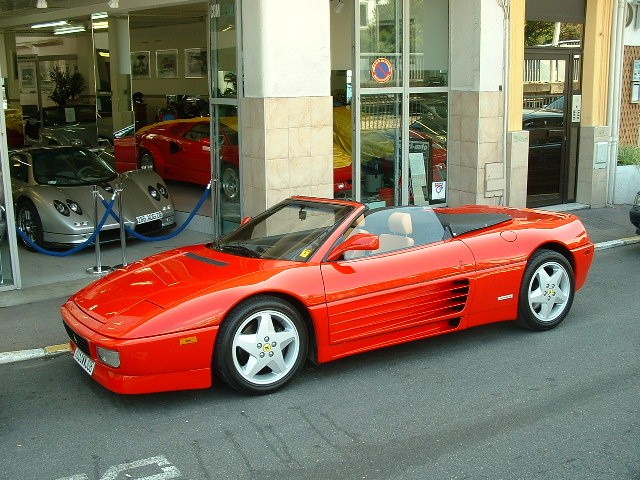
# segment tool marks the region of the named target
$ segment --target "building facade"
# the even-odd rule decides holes
[[[212,182],[212,210],[206,221],[215,235],[230,230],[245,216],[255,214],[291,195],[344,196],[376,206],[396,204],[459,205],[465,203],[539,207],[577,202],[595,207],[605,206],[615,165],[617,112],[615,108],[620,25],[627,10],[614,0],[304,0],[119,1],[78,0],[71,9],[61,0],[48,0],[48,8],[0,12],[0,69],[5,80],[3,130],[9,127],[15,116],[35,116],[52,101],[48,72],[56,66],[83,74],[88,86],[75,101],[95,105],[99,116],[96,128],[110,135],[133,124],[136,128],[159,121],[168,112],[183,116],[211,115],[208,149]],[[2,260],[6,279],[0,289],[20,288],[18,239],[10,227],[2,240]],[[7,224],[13,225],[10,179],[5,173],[3,180]],[[10,172],[7,134],[2,141],[2,172]],[[77,27],[76,32],[55,35],[60,27]],[[32,27],[56,21],[67,24]],[[541,32],[551,28],[548,42]]]

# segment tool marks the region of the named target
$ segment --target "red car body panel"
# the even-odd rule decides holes
[[[516,319],[521,281],[529,258],[539,248],[555,249],[565,254],[574,268],[576,289],[583,287],[594,256],[594,248],[580,220],[572,215],[492,207],[491,212],[509,213],[512,220],[440,241],[375,256],[349,260],[324,261],[350,223],[367,208],[357,202],[312,199],[356,208],[306,262],[286,261],[244,257],[220,252],[203,245],[180,248],[144,259],[106,276],[76,293],[61,308],[75,350],[74,332],[88,341],[90,355],[96,362],[93,378],[109,389],[121,393],[138,393],[208,387],[213,384],[213,356],[218,328],[235,305],[253,296],[266,294],[280,297],[294,305],[308,322],[313,360],[322,363],[361,352],[493,322]],[[121,352],[121,366],[115,369],[97,359],[96,345]],[[433,209],[437,212],[469,214],[487,212],[486,206]]]

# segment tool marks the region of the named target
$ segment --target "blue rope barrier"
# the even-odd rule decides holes
[[[52,256],[65,257],[73,254],[85,248],[90,244],[93,243],[99,232],[102,229],[108,218],[112,213],[112,208],[115,201],[115,198],[108,203],[104,202],[106,210],[99,224],[90,237],[84,242],[69,250],[62,252],[54,251],[45,249],[30,240],[24,232],[16,225],[17,232],[24,242],[31,248],[41,253]]]
[[[162,236],[157,236],[151,237],[140,234],[136,232],[125,224],[125,231],[132,236],[140,240],[153,242],[158,241],[168,240],[173,238],[180,234],[188,225],[202,206],[211,188],[211,183],[205,189],[198,203],[193,211],[192,211],[183,224],[170,234]],[[111,216],[120,224],[120,218],[115,212],[111,211]],[[106,202],[102,199],[103,204]]]

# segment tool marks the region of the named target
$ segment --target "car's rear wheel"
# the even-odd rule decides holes
[[[520,291],[519,310],[519,323],[533,330],[547,330],[555,327],[563,321],[571,307],[575,292],[575,282],[573,268],[567,259],[561,254],[551,250],[543,249],[536,252],[531,258],[526,268]]]
[[[230,201],[234,201],[238,199],[240,186],[239,174],[238,170],[235,166],[227,164],[222,164],[221,180],[223,193],[226,199]]]
[[[139,162],[139,167],[140,169],[144,169],[155,170],[155,164],[154,159],[151,153],[147,151],[145,151],[141,154]]]
[[[35,206],[33,203],[27,200],[23,200],[18,204],[17,221],[18,226],[30,242],[39,246],[43,246],[43,235],[42,222]],[[34,250],[33,246],[20,237],[23,244],[28,250]]]
[[[267,296],[260,296],[247,300],[236,307],[222,323],[216,342],[214,364],[217,374],[230,386],[239,391],[254,394],[264,394],[273,392],[289,381],[301,368],[307,356],[307,331],[306,326],[298,311],[288,303],[278,298]]]

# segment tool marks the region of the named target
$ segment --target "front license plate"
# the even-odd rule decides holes
[[[76,349],[73,356],[77,363],[90,375],[92,375],[95,367],[95,362],[82,351],[76,347]]]
[[[163,216],[162,212],[159,211],[155,212],[135,217],[138,224],[140,224],[150,222],[159,219],[163,218]]]

